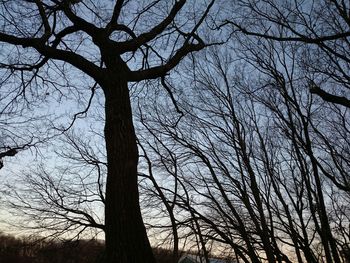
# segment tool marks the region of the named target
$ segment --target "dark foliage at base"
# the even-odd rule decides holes
[[[103,241],[99,240],[89,240],[67,241],[44,241],[38,238],[16,238],[10,235],[7,235],[0,233],[0,262],[3,263],[45,263],[49,262],[52,263],[97,263],[102,254],[104,247]],[[172,254],[171,251],[164,249],[158,248],[153,250],[158,263],[163,263],[170,262]]]

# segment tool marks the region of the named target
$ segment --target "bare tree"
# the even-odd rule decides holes
[[[42,236],[46,239],[56,239],[61,237],[68,239],[94,238],[104,231],[103,213],[105,201],[105,184],[107,164],[101,160],[105,159],[103,154],[98,149],[91,146],[87,134],[84,139],[74,133],[70,132],[60,139],[60,143],[56,146],[55,165],[46,164],[47,159],[40,164],[22,171],[22,175],[10,180],[7,186],[3,191],[3,198],[2,203],[8,212],[12,212],[13,218],[8,223],[27,231],[31,235]]]
[[[202,49],[207,45],[199,35],[204,27],[211,22],[208,18],[215,1],[193,2],[183,0],[177,1],[126,1],[120,0],[112,2],[98,1],[61,1],[57,0],[43,1],[1,1],[1,28],[0,39],[4,51],[1,66],[7,78],[7,86],[11,86],[16,98],[13,103],[19,100],[33,102],[31,94],[38,94],[38,98],[52,98],[58,96],[73,98],[70,92],[76,92],[78,86],[87,94],[85,108],[73,116],[73,121],[87,113],[96,90],[99,86],[103,90],[105,101],[105,125],[104,134],[106,146],[108,167],[106,183],[105,204],[106,262],[155,262],[142,220],[138,199],[137,176],[138,151],[133,123],[128,84],[165,76],[168,72],[177,66],[184,56]],[[85,82],[93,81],[97,84],[87,85],[84,90],[79,79],[80,75]],[[63,130],[70,128],[70,123]]]
[[[190,64],[195,70],[192,76],[184,77],[183,96],[179,95],[177,107],[171,107],[172,101],[161,96],[157,101],[140,108],[141,113],[140,120],[149,133],[147,150],[150,160],[158,170],[156,180],[176,180],[179,186],[176,191],[165,185],[162,191],[167,193],[169,205],[174,199],[181,214],[177,216],[176,226],[193,237],[200,236],[198,240],[199,247],[218,252],[221,248],[238,261],[249,262],[345,262],[346,258],[342,253],[346,253],[349,242],[349,187],[349,146],[349,111],[341,105],[330,105],[309,93],[306,87],[310,84],[304,67],[296,62],[300,46],[274,42],[269,40],[256,43],[255,39],[243,38],[233,44],[236,52],[215,50],[202,52],[197,64]],[[190,227],[189,222],[198,223],[199,229]],[[166,110],[169,114],[165,116],[160,114]],[[185,240],[183,235],[179,242]]]
[[[275,41],[285,42],[285,45],[295,42],[303,46],[302,51],[298,55],[298,59],[299,63],[303,64],[308,74],[309,83],[308,87],[311,93],[316,94],[321,97],[325,101],[342,105],[346,107],[350,107],[349,92],[349,64],[350,60],[349,56],[350,18],[348,11],[350,7],[348,2],[336,0],[306,1],[290,1],[266,0],[262,1],[250,0],[240,0],[236,1],[232,1],[232,17],[221,25],[232,25],[233,31],[242,33],[247,36],[251,36],[257,40],[262,39],[267,39]]]

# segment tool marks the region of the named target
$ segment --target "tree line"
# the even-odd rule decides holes
[[[103,253],[104,249],[104,244],[103,240],[93,239],[82,239],[73,241],[68,239],[52,240],[48,240],[39,236],[30,236],[16,237],[8,234],[0,233],[0,258],[1,262],[6,263],[18,262],[19,263],[46,263],[50,262],[59,263],[86,263],[90,262],[93,263],[97,262]],[[157,261],[157,262],[164,263],[171,261],[171,252],[172,251],[160,248],[153,248],[153,252]],[[188,252],[182,251],[185,255]]]

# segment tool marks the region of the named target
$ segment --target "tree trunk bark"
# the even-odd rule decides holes
[[[105,207],[105,240],[106,244],[105,251],[104,262],[109,263],[140,263],[138,262],[153,263],[155,261],[142,219],[139,203],[139,198],[137,174],[138,156],[138,152],[135,132],[132,119],[132,113],[127,80],[121,72],[111,73],[105,81],[103,87],[105,95],[105,138],[107,154],[108,169],[106,186]]]

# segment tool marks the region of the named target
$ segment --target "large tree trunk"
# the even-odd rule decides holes
[[[109,74],[108,80],[105,80],[103,87],[105,95],[105,137],[107,153],[108,170],[106,186],[105,207],[105,227],[106,249],[104,262],[111,263],[138,263],[143,262],[148,263],[155,262],[153,255],[140,212],[137,176],[138,152],[135,132],[132,120],[132,114],[128,87],[128,83],[121,72],[117,72],[122,74]]]

